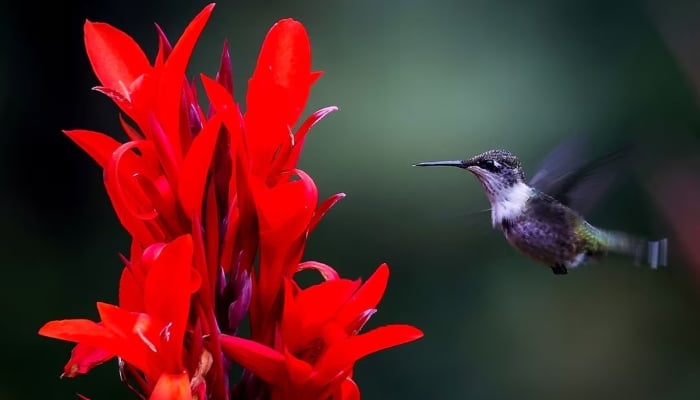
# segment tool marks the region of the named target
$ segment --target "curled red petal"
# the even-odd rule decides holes
[[[222,350],[225,355],[251,372],[256,376],[266,382],[272,384],[284,382],[286,374],[285,359],[284,355],[278,351],[255,341],[239,337],[226,335],[220,335]]]
[[[99,132],[84,130],[65,130],[64,133],[94,159],[103,169],[107,167],[114,151],[122,144],[111,137]]]
[[[302,151],[304,142],[307,134],[314,125],[330,113],[338,110],[338,106],[330,106],[318,110],[309,116],[302,124],[294,136],[294,145],[288,158],[284,169],[294,168],[297,164]]]
[[[155,225],[148,225],[146,221],[154,218],[158,215],[153,207],[148,208],[149,202],[140,188],[133,179],[133,175],[139,172],[144,156],[138,157],[130,150],[137,149],[143,152],[141,145],[148,142],[127,142],[114,151],[109,164],[105,170],[104,179],[106,189],[118,218],[127,231],[140,243],[147,244],[162,240],[164,236],[163,232]],[[127,181],[123,183],[123,177],[129,177]]]
[[[187,373],[173,374],[163,373],[158,379],[148,400],[172,400],[176,399],[181,400],[191,400],[192,396],[189,377]]]
[[[145,54],[136,42],[128,35],[122,31],[106,23],[94,23],[87,20],[84,25],[84,37],[87,53],[94,72],[103,86],[122,93],[125,97],[129,98],[128,88],[136,78],[148,71],[151,67]]]
[[[324,200],[317,208],[314,212],[310,221],[308,229],[309,232],[313,231],[320,221],[323,216],[338,202],[342,199],[346,197],[346,193],[338,193],[331,196]]]
[[[139,192],[141,192],[145,199],[142,203],[151,205],[152,211],[139,214],[141,219],[156,224],[165,232],[181,232],[181,224],[188,224],[186,221],[182,221],[178,212],[174,194],[169,182],[166,177],[160,175],[157,179],[152,179],[140,173],[134,173],[131,178],[138,183]]]
[[[307,261],[299,264],[297,268],[297,272],[310,269],[315,270],[320,273],[325,281],[335,280],[340,278],[339,274],[330,266],[326,264],[320,262],[314,261]]]

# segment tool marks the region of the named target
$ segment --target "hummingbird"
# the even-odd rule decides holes
[[[582,213],[586,208],[586,201],[580,201],[580,210],[574,208],[577,200],[586,199],[589,206],[596,195],[591,189],[592,183],[604,186],[611,183],[612,179],[586,179],[596,175],[592,172],[609,162],[620,154],[614,153],[588,163],[570,160],[578,154],[575,143],[571,142],[548,156],[537,173],[527,184],[520,160],[509,151],[500,149],[490,150],[464,160],[422,162],[414,165],[422,167],[437,166],[449,166],[467,170],[476,176],[491,204],[491,217],[493,228],[501,230],[509,244],[522,253],[550,268],[555,275],[564,275],[571,269],[611,253],[633,256],[638,264],[645,255],[652,268],[666,264],[667,240],[646,241],[622,232],[612,231],[599,228],[586,221]],[[574,169],[568,170],[563,167],[568,158],[569,163],[578,163]]]

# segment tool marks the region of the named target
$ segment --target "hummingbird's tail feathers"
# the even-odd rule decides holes
[[[661,267],[667,266],[668,252],[668,241],[666,238],[650,241],[632,237],[622,233],[613,233],[608,235],[607,241],[608,249],[611,252],[630,256],[634,257],[635,265],[647,265],[653,269],[657,269]]]
[[[667,266],[668,247],[668,240],[665,238],[655,241],[647,241],[647,262],[651,267],[652,269],[656,269],[660,266],[661,267]]]

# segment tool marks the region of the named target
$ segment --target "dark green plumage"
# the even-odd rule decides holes
[[[532,189],[532,193],[519,214],[515,218],[504,219],[501,223],[501,227],[508,242],[517,249],[526,255],[554,269],[556,273],[566,273],[566,269],[576,267],[590,258],[599,258],[610,250],[609,243],[610,239],[613,235],[605,232],[586,222],[583,217],[551,196]]]

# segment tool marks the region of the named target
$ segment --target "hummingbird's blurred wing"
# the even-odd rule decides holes
[[[592,158],[588,141],[581,137],[575,137],[564,142],[547,155],[534,175],[529,184],[533,187],[551,196],[580,213],[584,215],[591,210],[613,183],[623,172],[626,160],[629,155],[630,146],[626,146],[596,158]]]

